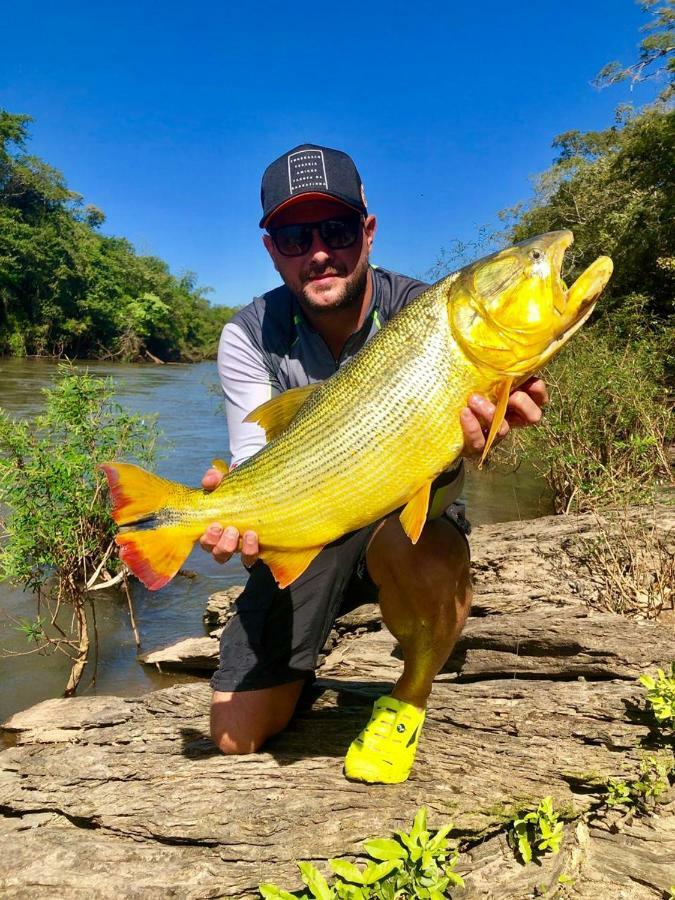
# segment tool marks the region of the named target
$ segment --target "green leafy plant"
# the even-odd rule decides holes
[[[557,855],[559,851],[564,831],[564,822],[559,820],[558,814],[554,809],[552,797],[544,798],[535,809],[524,810],[512,820],[508,833],[509,842],[514,850],[518,853],[523,863],[528,864],[540,856],[549,852]]]
[[[427,809],[422,807],[416,815],[410,832],[397,831],[394,838],[375,839],[364,842],[364,848],[370,858],[364,868],[343,859],[330,859],[330,865],[336,877],[331,885],[313,865],[307,862],[298,863],[302,879],[309,891],[291,893],[269,883],[261,884],[259,888],[262,897],[272,900],[310,900],[397,900],[405,898],[419,898],[423,900],[441,900],[450,896],[450,888],[463,885],[463,879],[454,871],[458,858],[457,849],[451,848],[448,835],[452,827],[452,822],[433,832],[427,826]]]
[[[635,804],[631,784],[626,781],[618,779],[609,779],[607,786],[607,793],[604,799],[605,804],[610,807],[629,807]]]
[[[613,808],[633,808],[640,812],[649,812],[669,790],[675,775],[675,759],[671,751],[664,751],[660,753],[644,755],[640,763],[640,772],[639,777],[629,780],[610,779],[607,784],[607,793],[604,799],[606,805]]]
[[[658,669],[656,679],[649,675],[641,675],[639,681],[647,690],[646,698],[647,703],[659,725],[675,729],[675,662],[671,662],[669,676],[662,669]]]
[[[125,575],[114,552],[114,524],[110,516],[104,477],[96,464],[111,458],[132,456],[148,465],[152,460],[156,434],[155,423],[127,413],[113,400],[113,381],[92,376],[61,365],[54,386],[44,391],[45,411],[30,420],[14,421],[0,408],[0,504],[0,579],[7,579],[35,593],[37,608],[36,620],[20,622],[18,627],[35,646],[26,652],[61,652],[72,661],[65,692],[68,696],[75,692],[89,657],[91,632],[96,637],[92,591],[122,582],[126,588]]]

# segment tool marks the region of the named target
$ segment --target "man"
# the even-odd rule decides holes
[[[257,559],[258,538],[251,530],[241,535],[226,523],[211,525],[200,545],[222,563],[238,552],[251,574],[238,603],[238,614],[222,632],[220,667],[212,679],[211,737],[224,753],[253,753],[290,721],[304,684],[313,677],[316,660],[337,615],[362,603],[379,601],[383,620],[401,646],[405,668],[391,694],[376,701],[370,722],[350,746],[345,762],[345,776],[356,781],[395,783],[407,779],[414,760],[432,681],[450,654],[468,615],[471,598],[468,544],[459,519],[444,511],[462,489],[462,462],[437,480],[427,522],[416,545],[407,538],[395,513],[324,548],[309,567],[288,589],[280,590],[267,567]],[[368,213],[361,179],[351,158],[342,152],[314,145],[301,145],[275,160],[264,172],[261,189],[263,242],[284,284],[251,302],[224,327],[219,353],[219,374],[224,392],[233,465],[237,465],[265,445],[262,429],[242,421],[251,410],[282,391],[325,379],[351,358],[380,327],[427,286],[422,283],[369,265],[369,256],[376,230],[376,217]],[[461,414],[466,457],[481,453],[495,407],[484,397],[474,396]],[[543,383],[535,379],[512,394],[501,437],[511,424],[537,423],[547,395]],[[202,482],[208,490],[216,486],[222,475],[210,469]]]

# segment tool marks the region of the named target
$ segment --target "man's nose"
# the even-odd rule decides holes
[[[317,227],[312,228],[312,242],[308,251],[308,254],[315,258],[331,258],[331,250],[324,242]]]

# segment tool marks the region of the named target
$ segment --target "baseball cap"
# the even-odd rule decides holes
[[[259,223],[261,228],[265,226],[273,214],[295,202],[297,198],[310,199],[327,196],[338,200],[367,216],[366,199],[360,176],[352,159],[345,152],[312,144],[302,144],[284,154],[268,166],[263,175],[261,189],[263,215]]]

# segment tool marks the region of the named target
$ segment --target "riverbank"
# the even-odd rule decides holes
[[[564,873],[572,897],[662,898],[672,882],[675,853],[675,799],[667,797],[655,816],[628,820],[601,807],[607,778],[634,778],[644,754],[655,749],[659,736],[647,711],[637,676],[668,665],[673,655],[673,624],[635,621],[588,607],[598,589],[597,578],[579,566],[574,547],[595,534],[594,517],[548,518],[476,528],[472,540],[476,601],[464,634],[434,688],[417,764],[408,783],[392,787],[351,784],[342,777],[342,760],[348,744],[367,719],[373,697],[389,689],[401,667],[399,651],[372,611],[351,628],[343,629],[322,664],[316,689],[287,732],[270,742],[264,754],[236,759],[221,756],[208,739],[208,684],[188,684],[129,699],[107,697],[52,700],[15,715],[5,724],[16,745],[0,754],[0,832],[5,850],[0,861],[0,891],[8,897],[255,897],[260,881],[273,881],[290,889],[299,884],[294,859],[310,859],[326,873],[328,857],[358,857],[361,841],[408,825],[419,806],[428,805],[432,827],[452,819],[466,888],[452,896],[524,899],[536,890],[553,896]],[[506,843],[504,822],[521,805],[549,795],[568,820],[563,849],[537,866],[522,867]],[[675,528],[675,509],[666,506],[659,514],[660,528]]]

